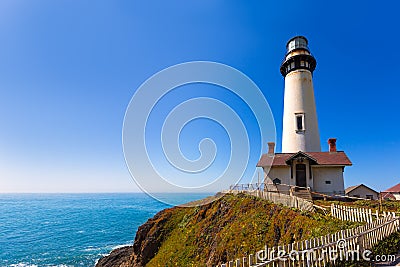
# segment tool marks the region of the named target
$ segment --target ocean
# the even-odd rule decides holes
[[[18,267],[65,266],[94,266],[96,262],[101,256],[106,255],[113,249],[125,245],[132,244],[138,227],[159,211],[170,206],[160,202],[142,193],[121,194],[0,194],[0,266]],[[211,195],[208,194],[184,195],[180,194],[165,194],[164,197],[173,197],[178,203],[184,203]]]

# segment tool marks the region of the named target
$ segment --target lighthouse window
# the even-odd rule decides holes
[[[305,62],[303,61],[301,61],[300,64],[300,66],[305,66]]]
[[[297,113],[295,117],[296,119],[296,131],[298,132],[303,131],[305,130],[304,125],[304,114],[302,113],[298,114]]]
[[[297,116],[297,130],[302,130],[303,128],[302,117],[301,116]]]

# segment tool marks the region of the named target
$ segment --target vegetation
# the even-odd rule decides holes
[[[400,232],[395,232],[386,238],[382,240],[372,248],[373,253],[369,257],[370,261],[368,261],[361,259],[358,261],[339,261],[335,264],[331,264],[330,266],[339,267],[367,267],[374,266],[374,259],[382,259],[381,256],[387,257],[389,255],[398,255],[400,248]],[[377,254],[379,257],[377,258]]]
[[[277,205],[265,200],[245,195],[227,195],[209,204],[210,199],[204,199],[197,204],[208,203],[200,206],[187,208],[179,207],[162,210],[138,229],[133,246],[120,250],[113,251],[109,256],[102,258],[96,266],[101,267],[117,266],[121,267],[190,266],[215,266],[222,263],[249,255],[265,248],[294,242],[321,236],[360,225],[359,223],[338,220],[326,215],[325,211],[319,209],[315,212],[306,212]],[[393,255],[398,253],[400,249],[400,232],[396,232],[378,243],[373,249],[372,260],[377,255]],[[337,261],[326,266],[354,267],[359,266],[372,266],[372,261],[357,261],[353,262]],[[379,203],[375,201],[357,201],[355,202],[336,202],[334,203],[359,207],[376,208]],[[382,206],[387,210],[399,212],[400,204],[392,201],[384,201]],[[320,201],[316,203],[321,206],[329,206],[333,202]]]
[[[340,230],[356,226],[356,223],[337,220],[319,213],[302,212],[298,210],[276,205],[264,200],[244,195],[227,195],[212,203],[199,207],[170,209],[168,213],[168,219],[162,226],[163,239],[155,256],[150,260],[146,266],[212,266],[251,254],[263,249],[265,245],[270,246],[285,244],[292,242],[320,236]],[[158,220],[163,221],[162,215]]]
[[[378,243],[373,249],[374,255],[390,255],[397,254],[400,250],[400,232],[395,232],[388,237]]]

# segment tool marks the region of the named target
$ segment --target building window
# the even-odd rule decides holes
[[[353,194],[353,197],[360,198],[360,195],[355,194],[354,196]]]
[[[295,114],[296,122],[296,130],[297,132],[301,132],[305,131],[304,122],[304,113],[297,113]]]
[[[373,199],[373,195],[366,195],[366,199],[374,200]]]
[[[327,184],[331,184],[331,182],[332,181],[328,180],[324,182]]]

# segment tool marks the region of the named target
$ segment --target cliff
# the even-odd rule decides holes
[[[213,266],[226,261],[254,253],[266,246],[272,246],[319,236],[342,229],[349,228],[351,223],[332,219],[321,214],[304,212],[276,205],[270,202],[260,199],[243,195],[226,195],[220,199],[204,206],[186,208],[176,207],[161,211],[138,228],[133,246],[113,251],[110,255],[100,259],[96,267],[111,267],[178,266]]]

